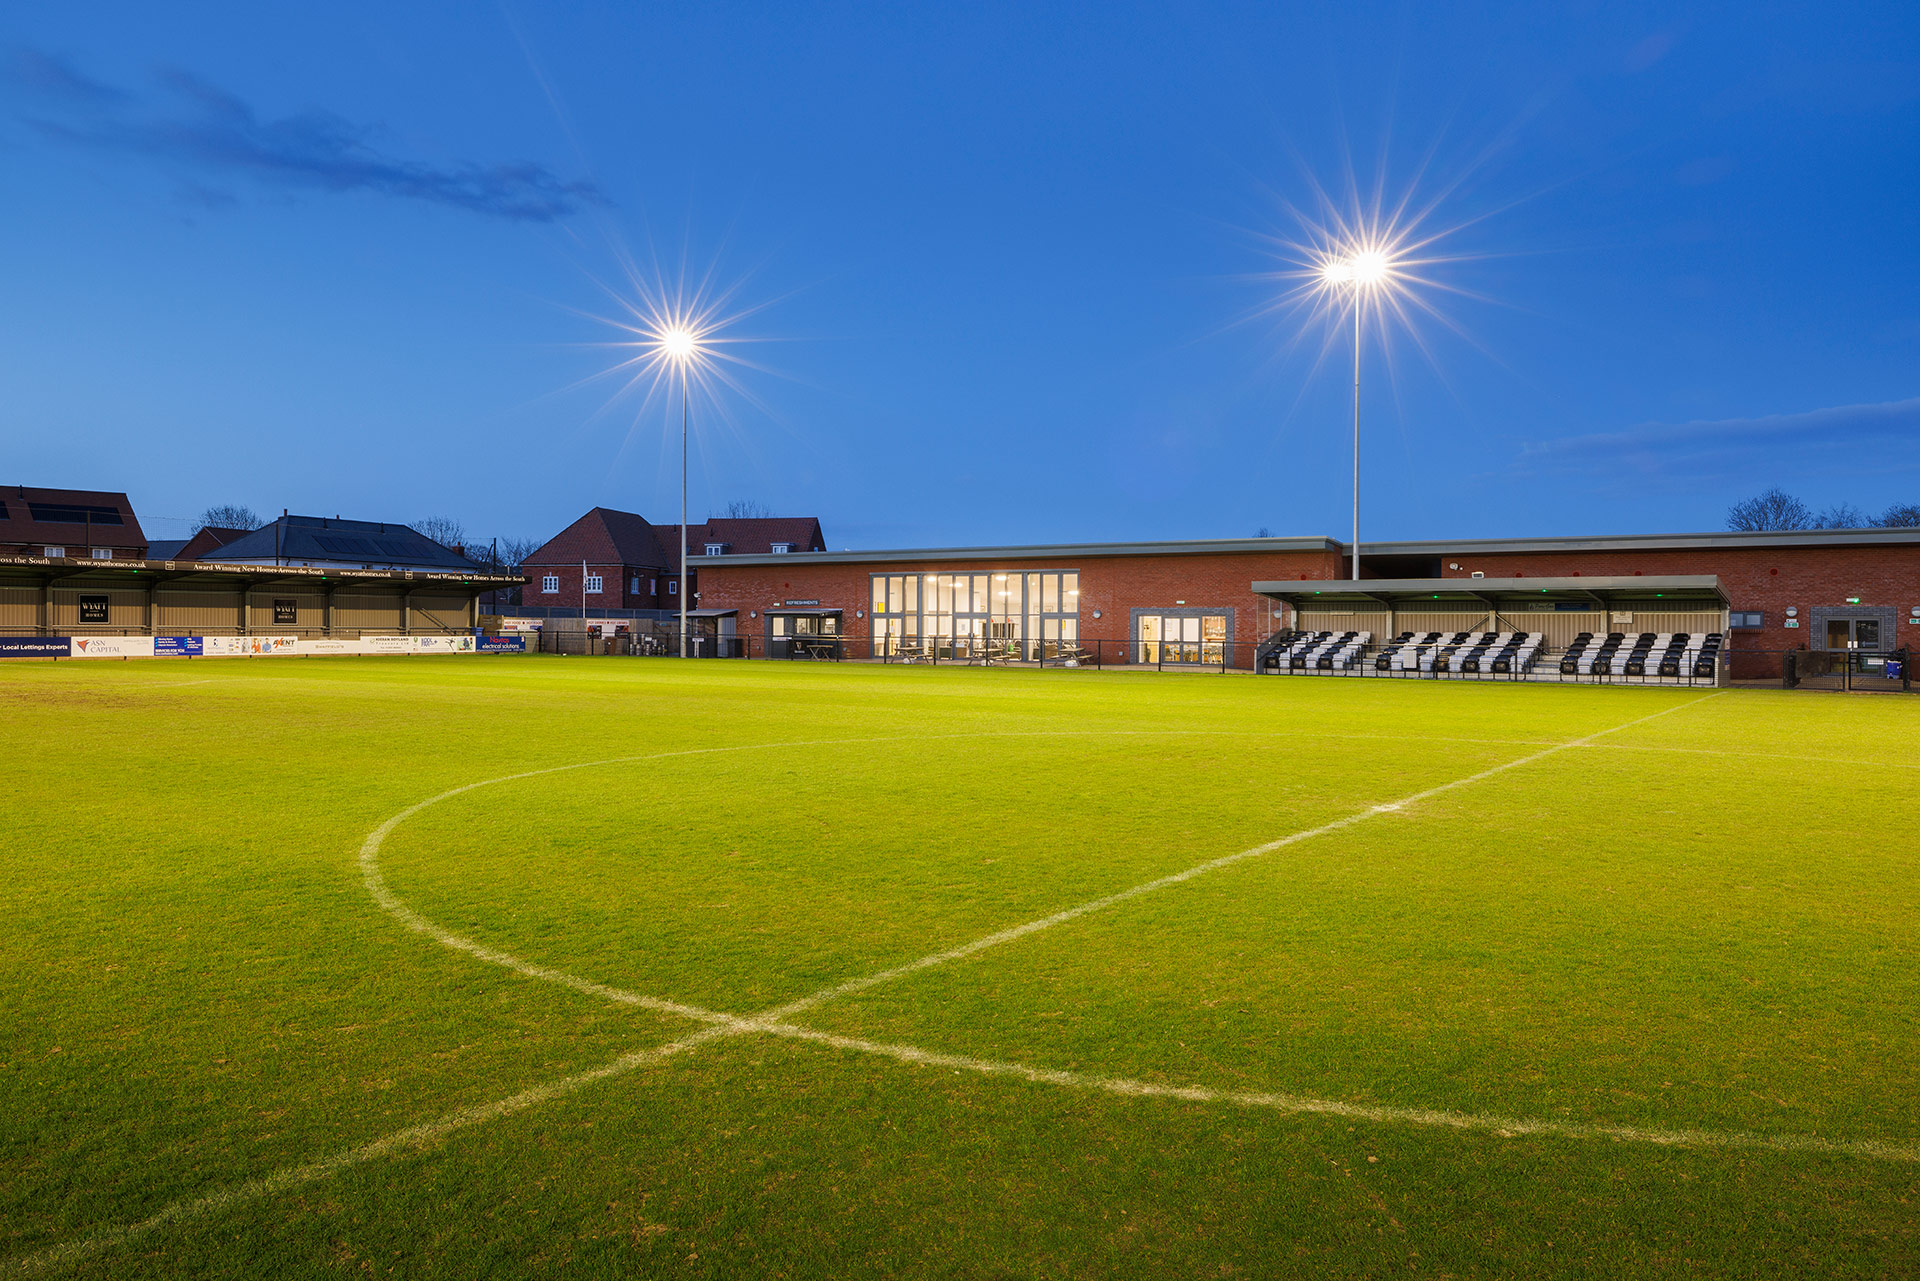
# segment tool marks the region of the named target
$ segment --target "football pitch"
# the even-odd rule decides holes
[[[0,866],[0,1276],[786,1277],[1910,1276],[1920,1272],[1920,704],[1894,697],[1187,675],[523,657],[22,664],[0,669],[0,728],[11,754]]]

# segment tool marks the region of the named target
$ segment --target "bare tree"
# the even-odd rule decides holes
[[[1813,518],[1812,527],[1818,529],[1854,529],[1868,527],[1871,523],[1866,515],[1850,503],[1842,502],[1831,505]]]
[[[1903,504],[1897,503],[1890,506],[1872,522],[1875,526],[1887,528],[1907,528],[1920,527],[1920,504]]]
[[[239,504],[221,504],[209,506],[196,519],[196,530],[208,527],[251,530],[259,528],[267,522],[249,507]]]
[[[740,519],[769,518],[774,514],[770,507],[755,500],[745,499],[737,499],[728,503],[722,515],[727,518]]]
[[[475,547],[472,552],[475,559],[498,565],[503,570],[517,570],[527,558],[544,545],[545,540],[502,536],[481,547]]]
[[[411,528],[447,548],[465,547],[466,535],[463,524],[455,518],[444,516],[432,516],[414,522]]]
[[[1254,537],[1264,539],[1273,537],[1270,527],[1262,526],[1256,531]]]
[[[1807,529],[1813,526],[1813,514],[1801,500],[1774,487],[1757,496],[1733,504],[1728,511],[1726,528],[1736,531],[1766,531]]]

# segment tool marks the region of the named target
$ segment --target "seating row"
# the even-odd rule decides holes
[[[1421,633],[1405,632],[1394,638],[1374,660],[1374,670],[1473,673],[1520,673],[1530,669],[1544,640],[1540,633],[1519,632],[1432,632]]]
[[[1279,671],[1326,670],[1349,670],[1357,666],[1362,652],[1372,639],[1372,633],[1366,631],[1286,633],[1277,639],[1281,642],[1268,650],[1265,661],[1266,668]]]
[[[1626,633],[1613,632],[1596,641],[1594,633],[1582,632],[1574,639],[1559,662],[1562,675],[1714,677],[1724,640],[1723,633],[1713,632],[1698,636],[1688,633],[1641,633],[1630,639]]]

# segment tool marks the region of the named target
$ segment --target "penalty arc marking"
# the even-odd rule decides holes
[[[146,1219],[7,1262],[4,1270],[29,1275],[72,1263],[151,1232],[323,1179],[350,1167],[406,1151],[426,1149],[460,1130],[521,1112],[717,1040],[746,1035],[769,1035],[926,1066],[1119,1095],[1491,1133],[1503,1137],[1533,1136],[1628,1142],[1666,1146],[1821,1154],[1920,1164],[1920,1147],[1870,1141],[1840,1141],[1812,1135],[1614,1126],[1414,1108],[1374,1106],[1285,1094],[1168,1085],[1052,1069],[842,1036],[791,1023],[790,1016],[925,969],[955,961],[1167,887],[1417,804],[1713,698],[1710,694],[1419,792],[1036,919],[900,966],[852,979],[752,1016],[740,1016],[620,989],[525,960],[454,933],[415,912],[387,888],[377,860],[383,842],[403,821],[445,800],[495,784],[569,771],[685,756],[816,746],[1026,735],[1001,733],[897,736],[703,748],[577,763],[523,772],[449,789],[396,814],[370,833],[358,856],[364,884],[377,904],[406,927],[473,958],[597,998],[704,1023],[697,1032],[488,1104],[461,1110],[324,1158],[173,1205]],[[1176,735],[1195,731],[1040,731],[1031,735],[1066,737]]]

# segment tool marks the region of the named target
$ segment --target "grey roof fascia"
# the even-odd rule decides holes
[[[1558,537],[1526,539],[1432,540],[1397,542],[1362,542],[1362,555],[1419,555],[1658,550],[1758,548],[1836,545],[1885,545],[1920,544],[1920,528],[1867,529],[1742,532],[1730,531],[1699,533]]]
[[[1578,596],[1593,599],[1635,599],[1658,596],[1711,598],[1725,605],[1728,599],[1717,575],[1586,576],[1571,578],[1528,577],[1524,578],[1361,580],[1357,585],[1350,580],[1253,581],[1252,592],[1291,602],[1319,596],[1331,601],[1444,599],[1451,597],[1485,601],[1494,598],[1536,598],[1542,595]]]
[[[908,562],[1049,561],[1059,563],[1093,558],[1274,552],[1318,552],[1335,550],[1341,545],[1328,537],[1219,540],[1184,540],[1132,543],[1091,543],[990,547],[961,547],[830,552],[804,552],[689,556],[689,566],[701,568],[734,564],[760,566],[783,563],[832,564],[899,563]]]

